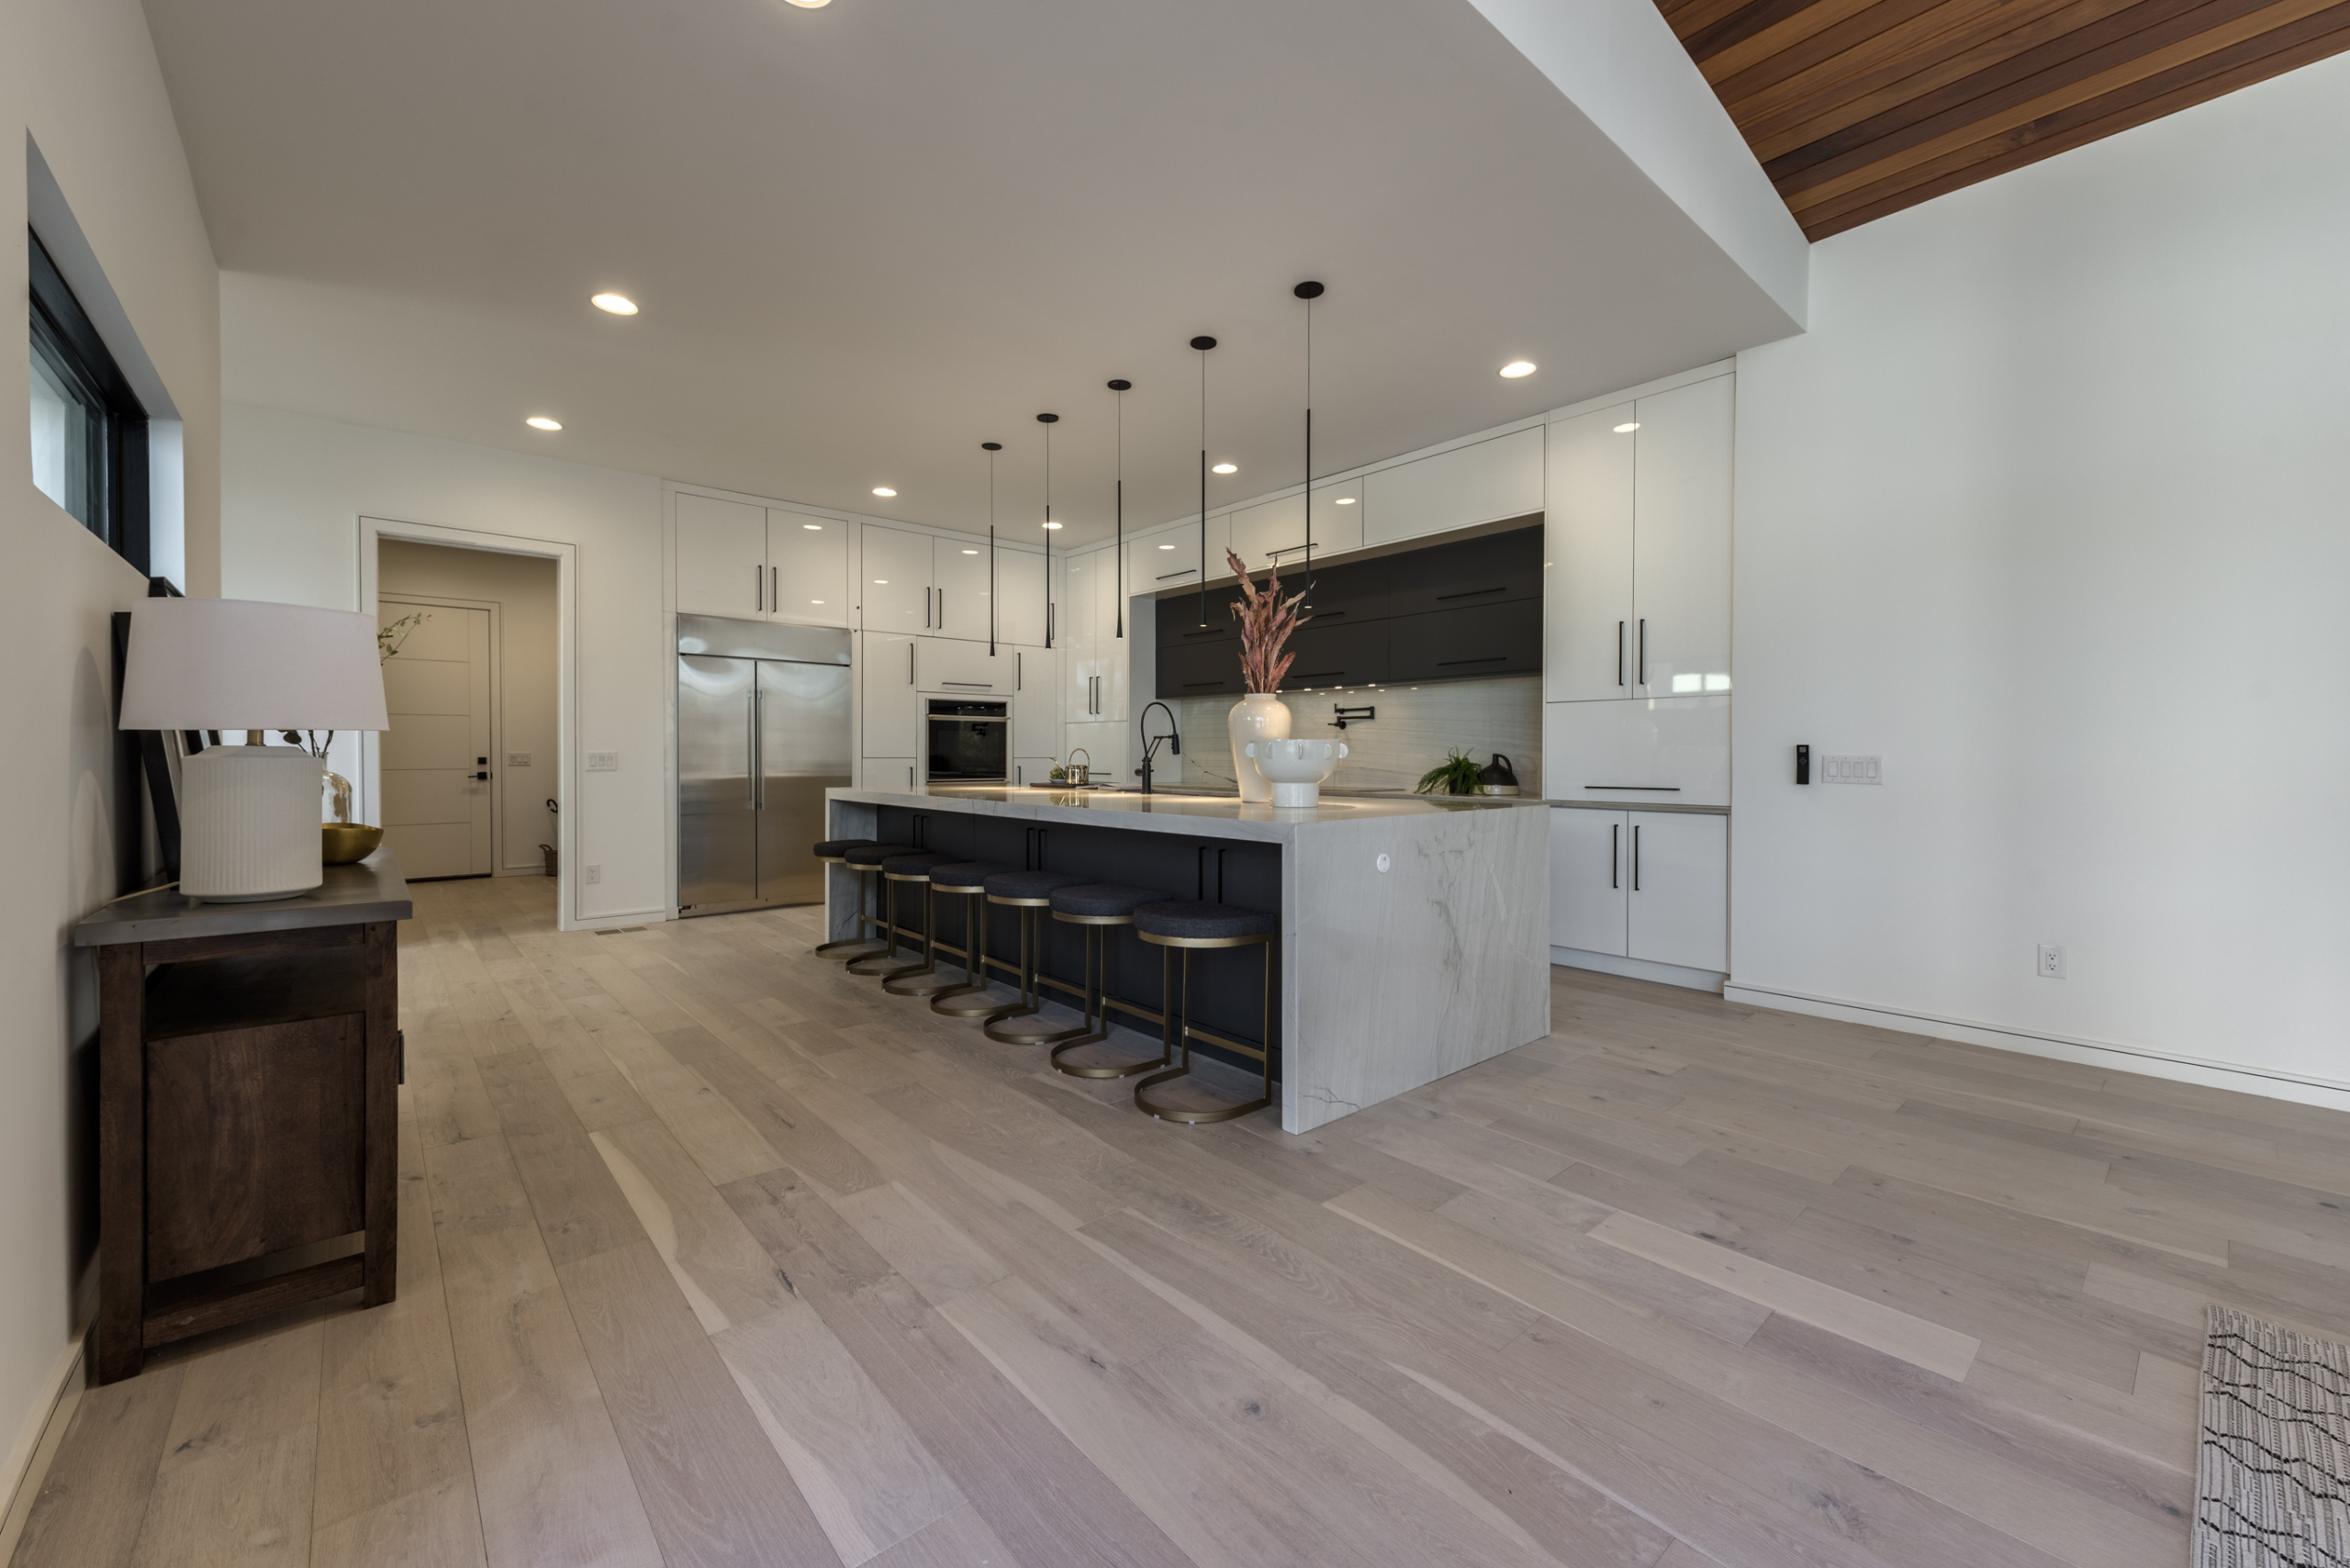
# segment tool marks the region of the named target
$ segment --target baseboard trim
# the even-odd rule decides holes
[[[2275,1070],[2228,1063],[2132,1045],[2042,1033],[1924,1013],[1731,981],[1722,990],[1725,1000],[1744,1004],[1922,1034],[1935,1037],[2085,1065],[2115,1068],[2168,1080],[2350,1112],[2350,1083]]]
[[[1554,946],[1550,951],[1552,964],[1721,994],[1727,977],[1724,973]]]
[[[9,1503],[4,1518],[0,1518],[0,1562],[12,1562],[36,1498],[85,1386],[84,1335],[77,1333],[64,1349],[48,1401],[29,1413],[10,1450],[6,1473],[9,1487]]]

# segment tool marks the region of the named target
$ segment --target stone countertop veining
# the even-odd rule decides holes
[[[1542,800],[1524,797],[1446,798],[1370,796],[1326,798],[1316,808],[1286,808],[1244,803],[1233,795],[1118,792],[1025,788],[949,786],[921,793],[836,788],[826,791],[829,800],[915,810],[1015,817],[1078,824],[1202,836],[1282,842],[1315,826],[1546,806]]]

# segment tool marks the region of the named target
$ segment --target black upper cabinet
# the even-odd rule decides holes
[[[1282,587],[1284,597],[1310,587],[1311,592],[1301,611],[1311,615],[1315,626],[1328,628],[1343,623],[1357,624],[1384,619],[1389,613],[1389,558],[1316,567],[1309,583],[1301,562],[1283,577]]]
[[[1393,556],[1379,564],[1391,569],[1387,613],[1399,616],[1463,608],[1472,608],[1541,598],[1542,589],[1543,530],[1528,528]]]
[[[1202,597],[1195,592],[1157,601],[1158,643],[1161,649],[1239,641],[1239,622],[1227,607],[1239,595],[1237,587],[1212,588],[1205,596],[1206,626],[1202,625]]]
[[[1302,628],[1290,642],[1295,656],[1281,688],[1283,691],[1366,685],[1385,680],[1389,659],[1390,622],[1382,619],[1326,625],[1317,621]]]
[[[1229,642],[1184,645],[1162,645],[1158,652],[1156,695],[1168,700],[1224,694],[1246,695],[1237,639]]]
[[[1387,682],[1403,683],[1540,671],[1543,653],[1542,604],[1539,598],[1394,617],[1384,623],[1389,635]]]

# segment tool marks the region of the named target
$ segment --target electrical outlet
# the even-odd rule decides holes
[[[601,868],[599,864],[589,864],[583,867],[584,884],[596,885],[601,882]]]
[[[1828,756],[1821,758],[1820,778],[1826,784],[1880,786],[1883,782],[1881,758],[1877,756]]]
[[[509,752],[507,756],[507,765],[509,768],[532,767],[532,754],[527,752]]]
[[[618,767],[618,753],[610,751],[590,751],[586,754],[586,770],[590,771],[616,771]]]
[[[2063,946],[2042,944],[2037,946],[2037,972],[2040,977],[2062,980],[2066,978],[2066,950]]]

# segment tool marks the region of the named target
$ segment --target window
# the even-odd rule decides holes
[[[29,389],[32,471],[36,487],[142,571],[148,568],[147,415],[106,347],[36,234],[29,241]]]

